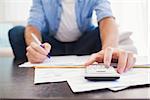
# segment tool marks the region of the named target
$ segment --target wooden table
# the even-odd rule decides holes
[[[83,93],[73,93],[67,83],[68,82],[55,83],[51,83],[36,85],[33,84],[34,70],[33,68],[20,68],[19,69],[18,64],[22,63],[22,61],[14,61],[13,58],[7,57],[0,57],[0,99],[4,98],[5,99],[86,99],[117,99],[150,99],[150,85],[140,86],[136,87],[132,87],[118,92],[113,92],[107,89],[99,90]]]

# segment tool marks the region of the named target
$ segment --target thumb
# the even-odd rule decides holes
[[[48,43],[44,43],[41,45],[43,45],[45,50],[48,52],[50,52],[51,48],[51,45]]]

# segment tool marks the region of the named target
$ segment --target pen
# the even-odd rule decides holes
[[[35,35],[32,33],[31,34],[31,35],[33,39],[35,42],[36,43],[42,47],[43,48],[45,48]],[[49,52],[47,56],[49,59],[51,57]]]

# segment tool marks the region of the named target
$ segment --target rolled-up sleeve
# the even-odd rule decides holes
[[[41,32],[44,28],[46,24],[45,19],[45,17],[42,5],[41,0],[33,0],[33,4],[30,10],[30,15],[28,19],[28,25],[33,25],[34,26]]]
[[[96,10],[97,20],[98,22],[102,20],[103,18],[108,17],[113,17],[112,11],[110,6],[110,2],[107,0],[96,0],[96,1],[94,8],[95,12]]]

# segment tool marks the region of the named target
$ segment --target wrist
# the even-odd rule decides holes
[[[112,48],[118,48],[118,44],[112,44],[110,45],[104,45],[102,46],[102,50],[103,50],[109,47]]]
[[[38,31],[36,27],[29,25],[28,25],[25,30],[25,36],[24,34],[26,45],[29,46],[32,41],[33,43],[33,37],[32,39],[31,33],[35,33],[34,34],[41,42],[42,40],[41,33]]]

